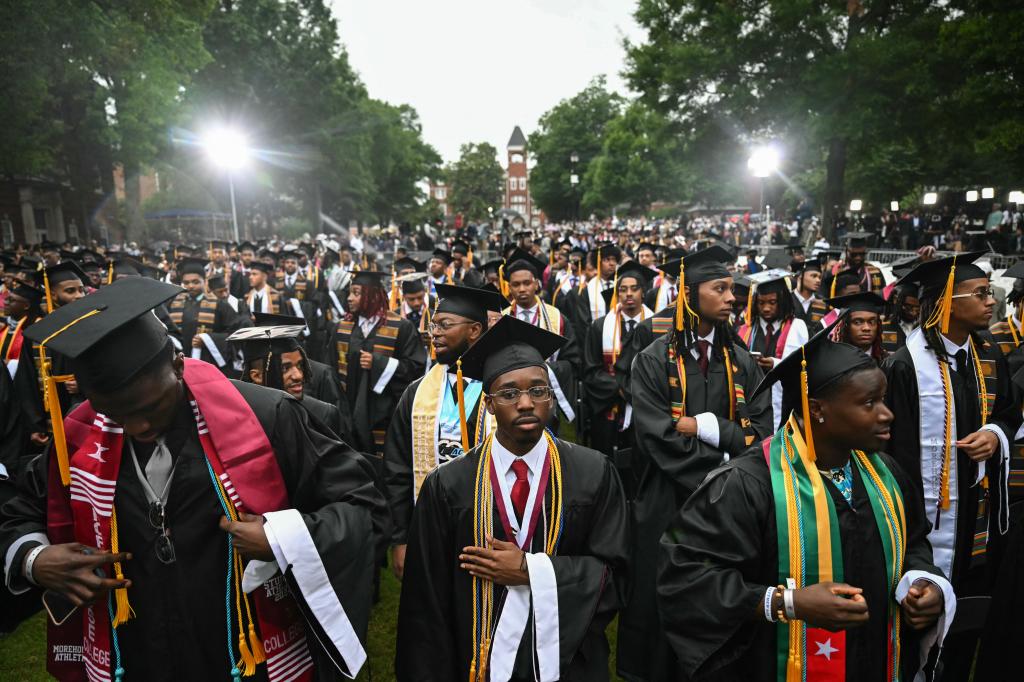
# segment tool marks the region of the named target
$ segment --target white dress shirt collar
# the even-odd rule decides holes
[[[713,327],[711,331],[707,336],[699,337],[697,339],[705,341],[709,344],[708,349],[709,356],[714,343],[715,331]],[[699,347],[696,343],[691,349],[691,353],[695,359],[700,360]]]
[[[945,336],[940,334],[942,341],[951,364],[955,370],[959,370],[958,364],[956,358],[956,352],[963,350],[969,354],[970,341],[970,337],[959,347]]]

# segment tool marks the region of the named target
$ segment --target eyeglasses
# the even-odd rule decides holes
[[[170,531],[166,526],[166,521],[165,512],[162,504],[158,502],[152,502],[149,507],[148,514],[148,519],[151,526],[154,530],[158,531],[155,538],[155,549],[158,560],[168,565],[176,562],[176,555],[174,547],[170,537]]]
[[[502,389],[488,395],[497,403],[501,405],[509,405],[517,403],[523,393],[527,393],[532,401],[537,402],[546,402],[551,400],[553,393],[553,389],[548,386],[534,386],[525,391],[515,388]]]
[[[438,331],[442,333],[446,333],[456,326],[468,324],[474,324],[475,322],[470,321],[454,322],[445,320],[439,323],[435,322],[431,322],[427,325],[428,331],[433,332]]]
[[[956,299],[958,298],[975,297],[983,301],[988,299],[994,297],[994,290],[990,287],[983,289],[979,289],[972,292],[952,295],[951,298]]]

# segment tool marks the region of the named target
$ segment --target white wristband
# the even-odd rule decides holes
[[[795,620],[796,618],[793,594],[794,590],[792,589],[785,589],[783,592],[783,598],[786,617],[790,620]]]
[[[774,613],[771,607],[774,594],[777,589],[775,586],[767,588],[764,599],[764,616],[769,623],[773,623],[777,622],[774,616]]]
[[[23,574],[27,581],[33,585],[38,585],[33,577],[33,566],[36,559],[41,552],[49,546],[47,545],[39,545],[31,550],[26,557],[23,568]]]

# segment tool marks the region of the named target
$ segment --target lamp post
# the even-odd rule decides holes
[[[755,148],[748,159],[747,166],[753,176],[760,179],[760,192],[758,210],[758,214],[764,217],[765,213],[764,195],[765,179],[778,169],[779,153],[775,147],[770,145]]]
[[[577,152],[573,151],[570,156],[571,169],[570,170],[570,183],[572,188],[574,200],[573,227],[575,227],[579,217],[579,200],[578,193],[579,175],[578,177],[576,166],[579,161],[579,156]]]
[[[249,160],[251,153],[246,137],[238,131],[228,128],[222,128],[211,132],[203,138],[202,144],[211,162],[226,171],[228,180],[232,214],[233,234],[235,243],[240,240],[233,180],[233,173],[244,166]]]

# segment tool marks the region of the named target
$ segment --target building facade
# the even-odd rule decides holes
[[[526,138],[519,126],[515,126],[507,146],[507,162],[505,176],[504,199],[503,208],[517,212],[523,218],[524,222],[532,227],[540,227],[544,222],[542,213],[533,203],[529,188],[529,162]]]

